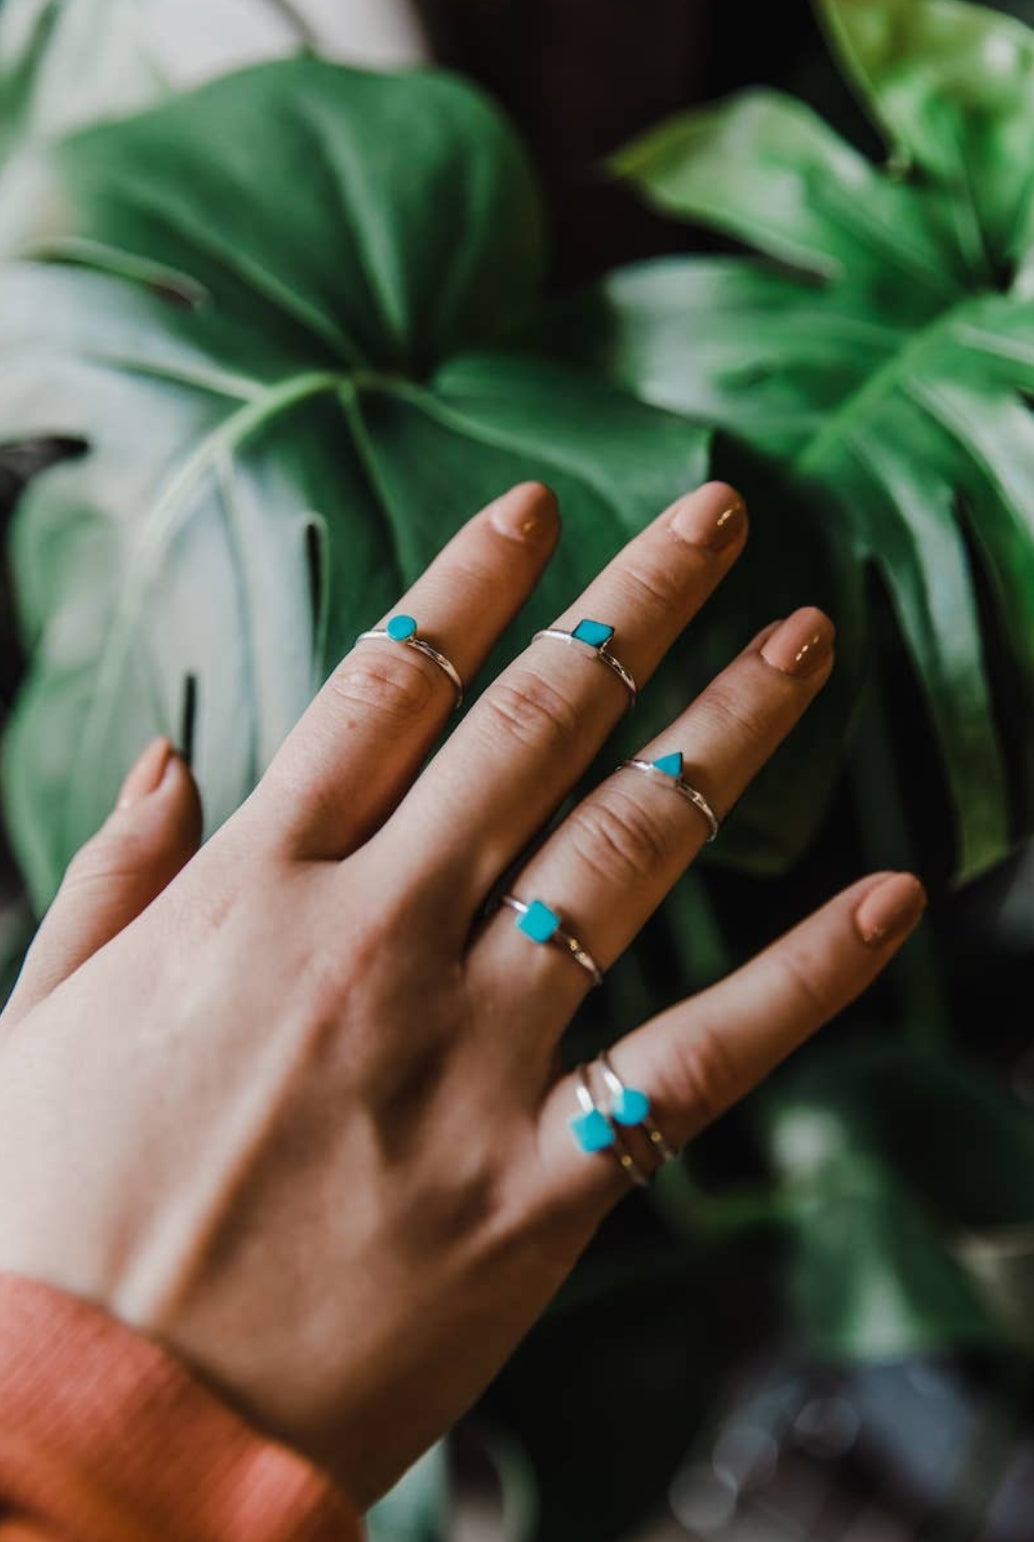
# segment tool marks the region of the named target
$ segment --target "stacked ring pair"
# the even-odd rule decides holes
[[[649,1095],[640,1089],[627,1086],[615,1070],[607,1054],[603,1051],[591,1065],[580,1065],[576,1073],[576,1087],[581,1113],[569,1122],[577,1144],[589,1155],[605,1151],[612,1152],[623,1171],[637,1186],[646,1187],[658,1168],[676,1157],[677,1153],[666,1140],[653,1118]],[[657,1159],[652,1169],[647,1170],[639,1163],[627,1138],[627,1131],[639,1130]],[[606,1089],[608,1100],[606,1108],[601,1107],[594,1092],[593,1071],[598,1073]]]

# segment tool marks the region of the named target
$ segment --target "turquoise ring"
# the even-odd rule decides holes
[[[621,1127],[637,1127],[641,1129],[660,1159],[660,1165],[675,1158],[678,1154],[665,1138],[652,1116],[650,1098],[643,1090],[627,1086],[618,1075],[605,1052],[601,1052],[597,1062],[610,1098],[609,1119]]]
[[[627,1176],[639,1187],[647,1187],[651,1176],[641,1168],[629,1149],[613,1118],[600,1110],[593,1093],[588,1069],[584,1064],[578,1067],[576,1074],[576,1093],[581,1111],[569,1124],[576,1143],[583,1152],[592,1155],[606,1151],[611,1152]]]
[[[629,759],[621,762],[617,770],[631,769],[649,775],[678,794],[703,816],[708,826],[707,845],[716,840],[720,830],[720,821],[711,804],[698,789],[688,782],[683,776],[684,758],[681,752],[672,752],[652,761]]]
[[[450,660],[430,643],[420,637],[417,621],[411,616],[400,613],[390,618],[385,627],[362,632],[357,639],[357,643],[372,640],[387,640],[413,648],[428,658],[447,676],[456,694],[455,710],[459,710],[463,703],[464,687],[460,675]]]
[[[615,628],[605,623],[585,618],[570,632],[557,628],[548,628],[535,633],[532,640],[549,639],[587,650],[614,673],[626,689],[630,698],[630,708],[636,705],[639,693],[638,686],[632,674],[609,649]]]
[[[590,975],[595,986],[603,985],[603,974],[593,957],[576,938],[564,929],[559,914],[541,900],[523,901],[512,895],[504,895],[500,901],[501,905],[517,913],[516,928],[539,945],[553,945],[569,955]]]

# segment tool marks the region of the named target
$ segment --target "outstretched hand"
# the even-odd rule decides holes
[[[721,819],[822,688],[833,666],[833,626],[810,608],[769,627],[637,758],[664,769],[617,771],[576,806],[510,881],[510,893],[560,933],[536,943],[521,911],[483,907],[550,820],[629,705],[629,687],[588,642],[539,637],[486,691],[423,770],[455,703],[454,682],[430,653],[387,636],[363,641],[338,665],[246,803],[201,850],[198,793],[185,763],[160,740],[138,762],[109,821],[72,863],[0,1024],[0,1268],[34,1276],[91,1299],[174,1349],[252,1420],[331,1469],[361,1507],[371,1503],[476,1397],[557,1289],[607,1211],[630,1187],[619,1144],[587,1152],[571,1130],[584,1107],[575,1073],[560,1064],[560,1038],[592,983],[589,964],[605,971],[630,943],[708,838],[707,807]],[[621,1081],[648,1094],[656,1130],[675,1148],[727,1108],[876,977],[921,916],[924,892],[911,875],[879,874],[860,881],[727,980],[636,1028],[609,1055]],[[621,553],[554,625],[569,634],[586,618],[614,629],[604,648],[641,687],[744,548],[748,522],[737,494],[714,483],[679,501]],[[558,539],[556,503],[542,486],[517,487],[466,525],[398,607],[467,683],[532,590]],[[650,1171],[659,1151],[640,1126],[617,1131],[635,1167]],[[556,944],[572,936],[585,958]]]

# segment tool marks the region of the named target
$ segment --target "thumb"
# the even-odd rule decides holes
[[[60,888],[37,933],[3,1017],[4,1028],[12,1026],[145,909],[197,852],[201,837],[200,795],[190,769],[164,737],[151,742],[128,773],[111,816],[71,861]]]

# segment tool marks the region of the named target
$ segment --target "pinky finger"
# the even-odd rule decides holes
[[[761,1082],[774,1068],[872,983],[918,924],[927,903],[923,887],[913,875],[884,873],[859,881],[727,979],[657,1017],[619,1042],[608,1055],[624,1084],[647,1091],[656,1124],[673,1148],[685,1143]],[[566,1076],[551,1091],[543,1108],[542,1148],[554,1195],[557,1180],[572,1201],[611,1203],[628,1189],[628,1181],[611,1151],[587,1155],[576,1145],[568,1122],[579,1113],[574,1076]],[[647,1171],[656,1165],[638,1131],[629,1131],[629,1145]]]
[[[3,1015],[3,1030],[12,1029],[31,1009],[142,913],[196,853],[202,834],[200,794],[189,767],[166,739],[156,739],[147,747],[127,776],[116,808],[98,832],[75,855],[61,887],[39,929]]]

